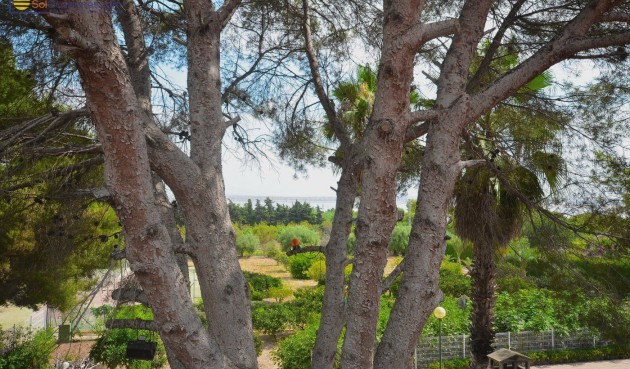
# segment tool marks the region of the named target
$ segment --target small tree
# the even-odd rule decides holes
[[[301,246],[314,246],[320,244],[320,239],[319,234],[315,231],[305,226],[299,225],[297,226],[288,226],[282,229],[278,234],[277,240],[281,244],[284,251],[288,251],[291,250],[292,240],[297,239],[299,240]]]
[[[253,254],[260,246],[260,241],[258,237],[248,230],[237,235],[236,240],[236,245],[238,253],[241,257],[245,256],[249,256]]]

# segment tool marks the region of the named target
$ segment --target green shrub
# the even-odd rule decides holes
[[[90,358],[100,363],[104,364],[107,368],[114,369],[120,367],[125,367],[131,369],[154,369],[161,368],[167,363],[165,349],[160,339],[158,334],[143,330],[125,329],[112,329],[99,331],[99,336],[96,342],[90,351]],[[158,343],[156,353],[153,361],[145,361],[131,360],[126,357],[126,351],[127,343],[136,340],[138,336],[143,336],[150,338]],[[150,309],[143,306],[138,305],[134,306],[123,306],[99,316],[98,314],[107,310],[93,311],[97,316],[103,319],[141,319],[148,320],[152,319],[152,313]]]
[[[280,369],[310,369],[311,359],[311,351],[314,346],[319,325],[320,324],[312,324],[307,326],[304,330],[298,332],[280,341],[277,349],[272,352],[272,360],[278,365]]]
[[[446,296],[439,306],[443,307],[447,312],[446,316],[442,319],[442,335],[468,334],[469,331],[471,306],[470,300],[465,303],[465,309],[462,309],[461,303],[457,298],[450,296]],[[427,336],[438,336],[440,321],[431,314],[430,315],[423,330],[422,335]]]
[[[262,303],[258,303],[252,307],[252,321],[254,329],[261,331],[266,334],[272,335],[276,340],[277,334],[287,329],[291,323],[295,321],[295,314],[289,306],[279,303],[272,304]]]
[[[262,354],[263,346],[263,342],[259,335],[255,334],[254,333],[254,338],[255,348],[257,355],[258,356],[260,356]]]
[[[269,293],[268,293],[270,298],[274,298],[277,302],[281,302],[292,295],[292,290],[288,288],[282,287],[273,287],[269,289]]]
[[[319,258],[319,261],[313,263],[309,268],[307,272],[307,276],[312,280],[316,281],[319,285],[324,285],[326,281],[326,264],[324,258]]]
[[[0,368],[5,369],[21,369],[25,368],[34,369],[45,369],[49,368],[48,362],[50,353],[55,348],[55,339],[51,330],[42,330],[35,332],[23,329],[18,327],[11,332],[3,331],[0,326],[0,352],[5,352],[0,358]]]
[[[287,303],[295,313],[295,324],[302,329],[305,325],[314,321],[319,321],[319,315],[322,308],[322,304],[324,292],[324,286],[318,286],[316,287],[308,287],[300,288],[294,292],[294,300]]]
[[[556,364],[594,361],[623,359],[630,358],[630,346],[609,346],[600,348],[586,349],[560,350],[534,352],[526,354],[532,359],[532,365],[539,365]],[[470,359],[462,359],[452,359],[443,361],[443,369],[468,369],[470,365]],[[428,369],[439,369],[439,362],[434,362],[429,365]]]
[[[323,260],[323,255],[315,254],[310,254],[302,253],[300,254],[294,255],[289,258],[288,267],[289,271],[293,278],[298,279],[308,279],[308,275],[307,273],[312,264],[319,261],[321,257]]]
[[[497,266],[497,275],[496,280],[499,292],[504,292],[515,293],[523,289],[535,289],[535,285],[531,279],[526,275],[526,271],[524,267],[520,267],[508,262],[500,262]]]
[[[270,290],[273,288],[282,288],[283,286],[282,281],[278,278],[263,274],[259,273],[249,272],[244,271],[243,273],[247,281],[250,288],[250,298],[255,301],[259,301],[265,298],[274,297],[270,295]]]
[[[356,235],[353,233],[352,233],[348,236],[347,245],[347,251],[348,255],[353,255],[356,247]]]
[[[625,345],[621,346],[611,346],[587,349],[559,350],[536,352],[528,354],[536,365],[569,363],[578,362],[584,362],[606,360],[625,359],[630,358],[630,345]]]
[[[467,359],[461,358],[459,359],[453,359],[445,360],[444,359],[442,368],[445,369],[468,369],[470,366],[470,359]],[[434,362],[436,363],[431,363],[428,368],[431,369],[436,369],[440,368],[440,363],[438,362]]]
[[[441,265],[439,273],[440,277],[439,282],[440,289],[446,294],[444,295],[458,297],[464,295],[469,295],[471,290],[471,278],[463,274],[462,266],[458,263],[444,260]]]
[[[300,242],[301,246],[315,246],[320,244],[320,238],[318,233],[310,228],[306,226],[300,225],[295,226],[289,226],[285,227],[278,232],[277,240],[281,244],[282,248],[285,252],[290,250],[292,245],[291,241],[296,237]]]
[[[390,241],[388,245],[388,249],[390,254],[397,255],[403,255],[407,248],[411,231],[411,225],[406,223],[398,223],[393,230]]]
[[[279,227],[274,225],[269,225],[263,222],[252,226],[251,229],[252,233],[257,236],[262,244],[267,244],[272,242],[277,239]]]
[[[260,241],[258,237],[249,231],[237,234],[236,239],[236,243],[237,251],[241,257],[245,256],[249,256],[253,254],[256,250],[256,249],[260,247]]]
[[[262,250],[263,248],[263,254],[264,256],[269,258],[276,259],[279,255],[283,254],[278,245],[274,242],[270,243],[268,243],[263,245]]]

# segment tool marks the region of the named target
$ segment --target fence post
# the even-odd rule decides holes
[[[415,369],[418,369],[417,351],[417,341],[414,349],[414,357]]]
[[[464,334],[461,336],[463,337],[462,344],[463,349],[463,353],[462,357],[465,358],[466,358],[466,335]]]
[[[554,350],[555,348],[555,339],[554,330],[552,327],[551,332],[551,349]]]
[[[511,334],[508,330],[507,334],[508,336],[508,349],[511,350]]]

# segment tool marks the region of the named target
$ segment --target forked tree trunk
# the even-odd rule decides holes
[[[217,344],[202,326],[189,297],[185,281],[177,263],[168,232],[162,221],[155,200],[144,133],[142,123],[146,118],[145,113],[138,103],[127,73],[127,68],[119,47],[116,42],[110,14],[103,12],[68,14],[68,21],[46,18],[61,33],[69,33],[67,21],[82,38],[76,42],[83,46],[83,50],[74,51],[87,99],[89,109],[105,153],[105,180],[114,200],[116,212],[123,225],[127,236],[126,253],[130,265],[149,301],[160,301],[160,309],[154,309],[154,318],[158,326],[161,338],[181,363],[188,368],[232,368],[231,362],[226,361]]]
[[[406,256],[402,280],[398,296],[382,339],[377,350],[374,367],[378,369],[398,368],[405,369],[411,368],[414,349],[422,328],[431,312],[443,297],[438,285],[440,265],[445,251],[446,243],[444,239],[448,207],[455,183],[460,171],[458,146],[459,135],[456,129],[450,128],[445,124],[436,123],[429,131],[427,138],[427,149],[423,161],[423,168],[416,212]]]
[[[220,37],[222,25],[216,14],[209,11],[209,4],[197,1],[186,1],[185,6],[188,23],[187,55],[188,65],[188,88],[190,111],[191,139],[191,160],[200,168],[193,191],[180,192],[174,189],[185,215],[187,231],[187,240],[190,245],[199,282],[210,332],[217,340],[223,353],[242,369],[257,369],[257,359],[253,337],[248,286],[240,267],[235,241],[235,233],[229,216],[222,171],[222,141],[226,128],[222,107],[220,64]]]

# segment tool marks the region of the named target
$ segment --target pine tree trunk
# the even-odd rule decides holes
[[[374,368],[378,369],[399,368],[411,368],[414,349],[423,326],[431,312],[443,297],[438,285],[440,265],[447,245],[445,241],[447,212],[454,185],[461,169],[456,164],[459,160],[458,140],[459,136],[456,129],[448,129],[448,125],[437,123],[428,133],[426,154],[423,159],[423,168],[416,212],[405,261],[399,295],[392,310],[389,321],[376,353]]]
[[[82,39],[83,49],[74,51],[75,60],[82,79],[89,109],[105,153],[105,177],[108,188],[113,198],[117,214],[123,225],[126,235],[126,255],[130,265],[149,301],[160,301],[160,308],[154,310],[154,316],[161,338],[181,363],[187,368],[233,368],[221,352],[218,345],[202,326],[189,297],[185,281],[177,263],[168,231],[162,223],[155,199],[143,126],[146,119],[145,111],[140,107],[127,73],[127,66],[117,44],[110,14],[102,12],[68,14],[69,21]],[[64,22],[50,17],[51,24],[61,33],[68,32]]]
[[[313,351],[311,365],[311,369],[332,369],[334,364],[337,351],[337,345],[346,317],[346,309],[344,295],[344,268],[347,257],[347,243],[352,223],[354,201],[357,194],[360,175],[360,166],[355,162],[354,155],[347,153],[347,157],[342,164],[342,172],[338,184],[335,213],[330,238],[325,250],[326,260],[326,283],[319,329]]]

